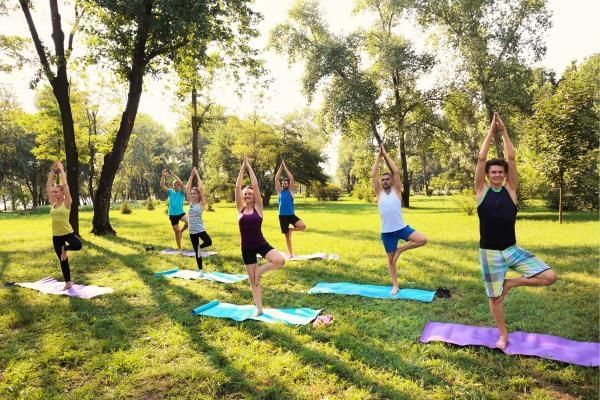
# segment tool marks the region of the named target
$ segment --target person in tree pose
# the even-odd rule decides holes
[[[68,251],[79,251],[82,247],[82,243],[79,237],[75,233],[69,221],[70,209],[72,204],[72,200],[66,178],[64,168],[61,162],[57,161],[53,166],[48,174],[47,187],[47,192],[48,198],[52,206],[50,210],[50,214],[52,219],[52,239],[55,252],[60,262],[61,268],[65,283],[63,290],[71,289],[72,283],[68,255]],[[59,176],[59,184],[54,184],[57,173]]]
[[[279,219],[281,231],[285,236],[288,253],[290,258],[294,256],[292,245],[292,231],[304,231],[306,227],[305,223],[295,215],[294,206],[295,180],[284,161],[282,160],[275,177],[275,188],[279,195],[278,201],[279,203]],[[284,170],[286,174],[286,178],[281,178],[282,170]]]
[[[261,230],[263,218],[263,204],[258,181],[247,157],[245,156],[236,181],[235,192],[235,197],[238,214],[238,221],[241,237],[241,249],[243,261],[247,270],[251,286],[252,295],[257,309],[256,316],[263,314],[262,293],[260,282],[262,275],[269,271],[283,267],[285,263],[285,258],[266,241]],[[241,188],[246,168],[252,185]],[[261,266],[257,266],[257,253],[268,261]]]
[[[202,218],[202,214],[206,206],[206,200],[201,180],[195,166],[193,168],[185,188],[189,206],[188,216],[189,230],[189,234],[195,254],[198,270],[203,271],[203,264],[201,254],[201,249],[212,245],[212,240],[206,231]],[[198,186],[192,188],[192,183],[194,176],[197,178]],[[199,244],[200,239],[203,241]]]
[[[508,333],[505,321],[503,301],[511,289],[518,286],[551,286],[557,279],[557,274],[541,260],[528,251],[516,246],[515,224],[517,212],[517,199],[518,179],[514,149],[503,122],[498,114],[494,113],[489,131],[480,150],[475,173],[475,187],[480,235],[479,255],[483,278],[489,301],[489,306],[500,333],[496,346],[504,350],[508,344]],[[486,160],[490,144],[497,134],[502,136],[504,148],[504,153],[508,160],[495,158]],[[523,275],[512,280],[505,277],[509,268]]]
[[[376,156],[372,172],[372,182],[376,197],[381,219],[381,237],[387,256],[387,264],[392,283],[391,295],[396,295],[399,289],[396,264],[401,254],[405,251],[423,246],[427,243],[427,237],[406,224],[403,218],[401,201],[402,183],[399,169],[381,145]],[[382,157],[385,161],[391,172],[385,172],[379,177],[379,165]],[[398,247],[398,242],[401,238],[405,243]]]
[[[174,232],[177,246],[180,253],[182,253],[181,238],[183,233],[188,227],[187,217],[184,211],[183,206],[185,195],[183,182],[171,171],[163,169],[160,184],[162,190],[167,192],[169,204],[168,207],[168,213],[172,228]],[[165,180],[169,172],[174,179],[172,186],[172,190],[165,185]],[[180,229],[179,224],[180,220],[184,222],[183,228]]]

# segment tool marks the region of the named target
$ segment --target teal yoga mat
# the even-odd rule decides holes
[[[239,322],[250,319],[268,323],[286,323],[292,325],[305,325],[311,322],[319,315],[322,310],[318,310],[307,308],[286,308],[282,309],[276,308],[265,308],[263,315],[256,317],[252,315],[256,312],[256,307],[252,305],[238,305],[227,303],[222,303],[217,300],[214,300],[191,311],[194,315],[231,319]]]
[[[400,289],[396,295],[392,296],[390,294],[392,287],[388,286],[350,283],[346,282],[333,283],[321,282],[308,291],[309,294],[328,294],[355,295],[372,298],[387,299],[396,299],[413,300],[425,302],[431,302],[435,295],[435,291],[424,290],[420,289]]]

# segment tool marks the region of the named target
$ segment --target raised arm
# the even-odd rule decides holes
[[[259,185],[257,178],[253,170],[247,157],[246,157],[245,161],[252,187],[253,187],[254,195],[255,207],[261,216],[263,212],[263,203]]]
[[[184,187],[184,184],[182,180],[172,171],[170,171],[171,175],[181,186],[182,187]]]
[[[372,174],[372,182],[373,188],[377,197],[378,197],[381,190],[380,185],[378,173],[379,173],[379,165],[382,155],[380,146],[379,150],[376,155],[373,167]]]
[[[72,203],[72,199],[67,181],[66,174],[63,167],[62,163],[59,161],[57,162],[57,166],[59,173],[59,180],[61,185],[62,185],[65,197],[64,203],[66,208],[71,208]]]
[[[488,133],[481,147],[478,158],[475,174],[475,179],[474,186],[476,194],[477,200],[480,197],[485,187],[485,166],[490,145],[494,137],[496,130],[496,114],[494,114]]]
[[[204,192],[204,189],[202,181],[196,168],[195,167],[193,171],[197,179],[198,184],[197,188],[198,188],[199,196],[200,204],[201,202],[203,208],[205,208],[207,203]]]
[[[189,203],[191,204],[191,191],[194,174],[195,168],[194,166],[190,174],[190,176],[185,186],[185,191],[188,202]]]
[[[239,212],[244,206],[243,197],[241,188],[244,174],[245,164],[245,158],[244,156],[244,161],[242,162],[238,176],[236,181],[235,192],[235,198],[237,210]]]
[[[165,184],[165,179],[167,175],[167,170],[165,169],[163,169],[160,181],[160,186],[163,191],[168,191],[168,187]]]
[[[282,191],[281,183],[280,180],[281,180],[281,176],[283,165],[283,160],[276,173],[274,183],[275,188],[278,194],[279,193]]]
[[[396,192],[401,194],[403,190],[402,183],[401,174],[399,169],[392,159],[389,156],[381,144],[381,153],[393,176],[394,182],[394,188]]]
[[[295,192],[295,180],[292,174],[287,167],[284,160],[283,162],[282,160],[282,164],[287,176],[289,180],[289,185],[290,193],[293,195]]]
[[[504,149],[504,153],[507,158],[508,164],[509,164],[507,180],[507,184],[512,191],[514,195],[515,200],[518,187],[518,177],[516,163],[515,153],[513,145],[508,135],[505,125],[499,115],[495,113],[496,121],[496,128],[497,132],[501,134],[503,139]]]
[[[55,163],[49,172],[47,182],[47,190],[48,202],[51,202],[52,190],[55,180],[55,173],[54,169],[56,165],[56,163]]]

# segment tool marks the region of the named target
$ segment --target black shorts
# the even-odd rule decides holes
[[[260,254],[264,258],[269,251],[273,250],[273,247],[266,243],[256,248],[249,249],[245,248],[241,248],[243,261],[245,265],[256,264],[257,262],[257,254]]]
[[[279,215],[279,219],[281,230],[282,233],[286,233],[289,232],[289,225],[291,225],[295,226],[295,225],[300,219],[294,214],[292,215]]]
[[[187,214],[183,213],[182,214],[176,215],[169,215],[169,218],[172,226],[177,225],[178,225],[182,217],[183,217]]]

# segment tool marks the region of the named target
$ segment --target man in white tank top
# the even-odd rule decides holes
[[[381,144],[374,164],[372,174],[372,180],[373,186],[376,196],[381,218],[381,237],[387,256],[387,265],[392,281],[392,288],[391,295],[396,295],[399,289],[397,274],[397,269],[396,265],[399,257],[404,251],[420,247],[426,244],[427,238],[421,233],[415,230],[405,223],[402,214],[401,203],[402,183],[399,169],[393,161],[387,154]],[[379,177],[379,164],[382,157],[383,157],[391,172],[386,172]],[[401,238],[405,243],[398,247],[398,242]]]

